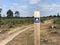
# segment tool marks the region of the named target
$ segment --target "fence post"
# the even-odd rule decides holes
[[[39,11],[35,11],[34,14],[34,45],[40,45],[40,12]]]

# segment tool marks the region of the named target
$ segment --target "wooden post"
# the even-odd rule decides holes
[[[40,45],[40,12],[39,11],[35,11],[34,14],[34,45]]]

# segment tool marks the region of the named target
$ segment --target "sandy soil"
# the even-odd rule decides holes
[[[14,29],[17,31],[8,32],[10,33],[7,33],[11,35],[5,37],[4,39],[0,40],[0,45],[5,45],[15,37],[19,34],[23,32],[29,28],[31,28],[31,25],[27,25],[29,26],[26,26],[22,28],[18,28]],[[13,32],[13,33],[12,34],[12,32]]]
[[[60,41],[59,38],[60,38],[60,34],[51,34],[51,32],[49,31],[49,26],[53,24],[53,20],[51,19],[51,20],[48,20],[43,23],[41,23],[40,35],[41,34],[41,45],[60,45]],[[58,31],[57,29],[56,30]],[[45,39],[47,39],[45,40]],[[60,29],[59,30],[60,30]],[[45,41],[44,40],[45,40]],[[47,40],[47,41],[46,41]]]
[[[13,39],[13,40],[6,44],[7,45],[34,45],[34,28],[33,27],[28,29],[27,30],[22,33],[21,33]]]

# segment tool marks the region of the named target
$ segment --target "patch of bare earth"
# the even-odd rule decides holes
[[[14,33],[23,29],[27,27],[27,25],[24,25],[19,27],[13,28],[12,28],[4,32],[0,33],[0,41],[4,39],[10,35]]]
[[[60,33],[56,34],[51,34],[51,32],[49,30],[49,26],[53,24],[53,20],[47,20],[43,23],[41,23],[40,27],[41,25],[40,33],[41,41],[40,39],[41,45],[60,45]],[[56,29],[59,33],[60,31],[59,32],[60,28],[59,30]]]
[[[34,45],[34,28],[33,27],[29,29],[28,29],[22,33],[20,34],[7,44],[5,45]]]

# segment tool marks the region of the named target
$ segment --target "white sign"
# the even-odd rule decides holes
[[[39,11],[35,11],[34,13],[34,17],[39,17],[40,19],[40,12]]]

